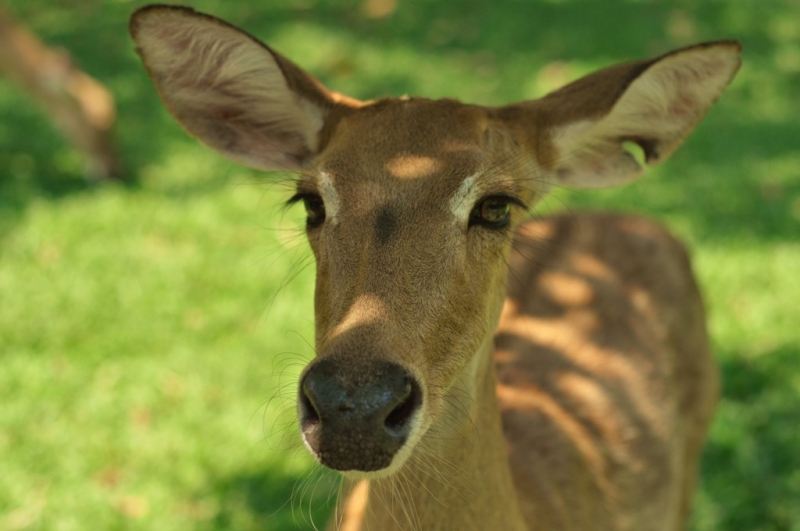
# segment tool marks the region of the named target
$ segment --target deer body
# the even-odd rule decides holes
[[[739,45],[728,41],[690,47],[655,59],[618,65],[585,77],[541,99],[495,108],[416,98],[389,98],[363,103],[330,91],[295,65],[235,27],[185,8],[153,6],[138,10],[130,24],[138,50],[168,109],[189,132],[229,158],[260,169],[297,171],[297,193],[289,202],[303,202],[308,214],[307,233],[317,264],[315,303],[317,357],[303,372],[298,391],[298,415],[304,443],[322,465],[342,472],[347,480],[332,529],[677,530],[686,525],[698,457],[718,392],[717,374],[708,350],[702,304],[683,248],[657,225],[639,219],[604,215],[568,216],[523,223],[525,212],[555,185],[593,187],[623,183],[639,176],[643,169],[624,144],[636,144],[649,164],[661,161],[673,151],[725,88],[739,66]]]
[[[703,307],[684,249],[662,227],[642,219],[609,215],[590,215],[542,220],[523,227],[521,238],[539,238],[538,251],[547,258],[532,261],[524,250],[513,253],[511,286],[497,338],[498,393],[510,447],[509,457],[520,492],[537,492],[520,501],[531,529],[599,529],[678,530],[686,525],[699,455],[718,394],[718,373],[708,347]]]

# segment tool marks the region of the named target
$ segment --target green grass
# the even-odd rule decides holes
[[[292,421],[293,380],[311,353],[313,277],[296,210],[282,213],[278,205],[289,193],[281,180],[230,165],[186,137],[164,112],[127,39],[126,18],[140,1],[12,0],[9,6],[48,42],[68,48],[79,63],[113,90],[120,111],[116,133],[128,184],[89,185],[84,179],[81,158],[67,147],[34,105],[0,78],[0,529],[80,530],[85,529],[308,529],[325,520],[333,478],[317,475],[298,444]],[[371,20],[354,0],[276,0],[258,3],[202,1],[191,4],[247,28],[341,91],[360,97],[408,93],[493,104],[533,97],[593,68],[707,39],[738,38],[745,44],[745,65],[729,91],[670,162],[628,188],[594,192],[558,192],[541,210],[604,208],[644,213],[662,220],[690,244],[707,301],[713,344],[724,371],[724,393],[704,457],[694,519],[694,530],[800,531],[800,240],[800,6],[796,2],[724,0],[701,2],[465,0],[405,2],[389,17]]]

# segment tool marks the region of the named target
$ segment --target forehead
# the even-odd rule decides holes
[[[482,141],[489,121],[481,108],[461,104],[454,101],[435,101],[420,99],[392,99],[382,101],[358,110],[340,121],[319,163],[319,169],[329,177],[338,191],[347,192],[351,188],[373,188],[384,196],[388,193],[424,194],[434,199],[452,195],[466,178],[479,172],[488,162]]]

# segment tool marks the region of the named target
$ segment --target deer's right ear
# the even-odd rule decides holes
[[[168,110],[189,133],[232,160],[262,170],[300,170],[319,151],[323,127],[342,109],[358,106],[359,102],[329,91],[311,76],[246,33],[216,18],[178,6],[149,6],[136,11],[131,18],[130,31],[144,64]]]

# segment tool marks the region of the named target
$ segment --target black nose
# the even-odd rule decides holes
[[[300,383],[299,410],[301,429],[306,442],[322,464],[337,470],[375,471],[388,467],[394,455],[404,444],[410,430],[411,418],[421,402],[420,389],[414,378],[400,365],[387,362],[354,365],[343,360],[325,358],[313,363]]]

